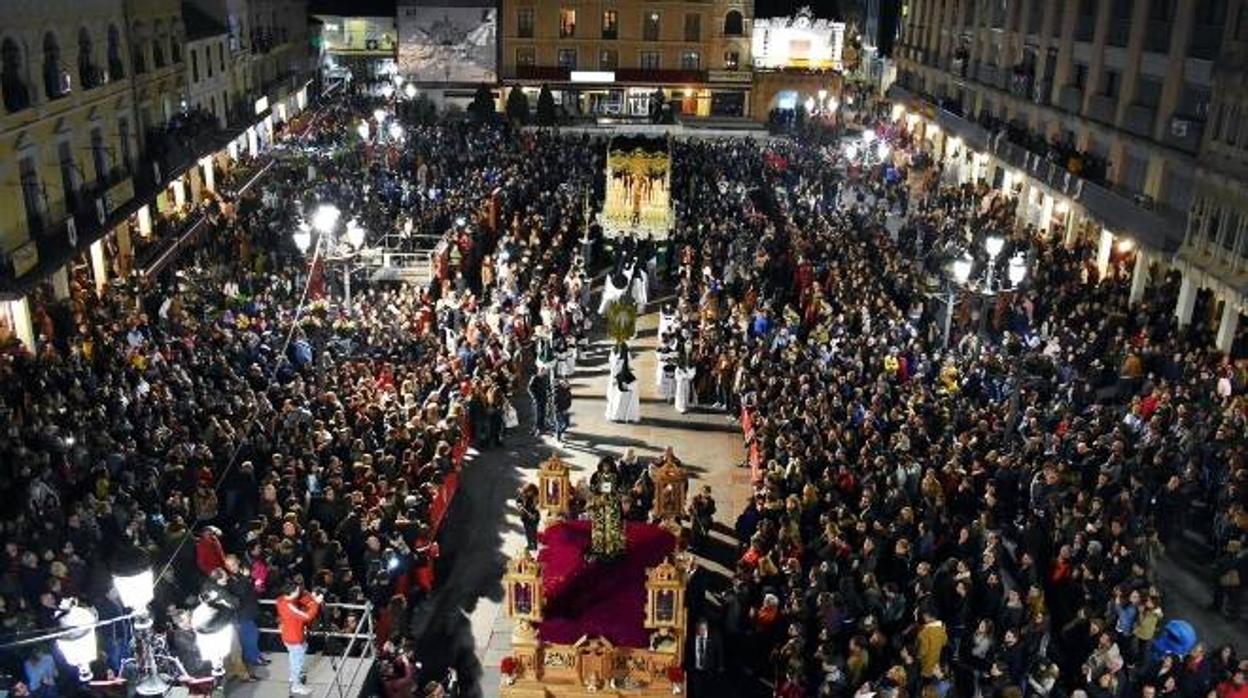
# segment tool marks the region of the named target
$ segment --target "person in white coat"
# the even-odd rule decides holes
[[[693,381],[696,376],[697,371],[695,366],[689,362],[687,356],[682,354],[675,370],[675,406],[677,411],[683,414],[689,411],[690,406],[696,399],[693,393]]]

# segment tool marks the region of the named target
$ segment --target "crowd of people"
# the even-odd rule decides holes
[[[191,675],[204,675],[185,610],[203,596],[237,614],[240,644],[227,664],[228,678],[250,681],[277,642],[259,639],[256,626],[281,625],[281,641],[291,653],[291,691],[305,693],[301,659],[317,629],[354,633],[364,603],[375,609],[389,695],[408,695],[424,678],[413,660],[409,616],[435,585],[436,528],[452,494],[460,460],[470,443],[485,449],[503,443],[506,410],[533,354],[533,337],[581,294],[569,282],[581,232],[582,193],[600,158],[588,139],[450,121],[360,138],[354,126],[389,105],[375,98],[348,94],[322,106],[272,151],[273,166],[246,195],[235,196],[224,172],[221,200],[208,207],[209,226],[160,277],[118,279],[98,297],[87,279],[79,279],[69,300],[39,299],[39,352],[7,352],[0,368],[0,397],[7,424],[0,447],[0,479],[15,504],[0,517],[6,543],[0,595],[4,669],[22,689],[43,697],[76,691],[77,672],[51,661],[48,643],[20,644],[55,626],[63,599],[93,605],[104,621],[125,613],[111,579],[120,559],[145,554],[157,576],[154,621]],[[339,231],[350,221],[366,228],[369,246],[426,233],[439,238],[437,279],[428,287],[371,283],[359,273],[350,306],[338,286],[336,233],[323,234],[305,253],[291,236],[327,202],[340,209]],[[93,675],[101,687],[119,678],[134,649],[122,623],[101,630],[101,656]],[[346,641],[315,641],[314,649],[340,653]]]
[[[789,142],[705,141],[677,144],[674,191],[688,192],[679,209],[678,316],[696,331],[685,341],[703,391],[725,381],[743,409],[757,492],[735,524],[742,550],[723,602],[723,664],[687,662],[695,692],[725,691],[715,669],[742,667],[773,684],[776,696],[1029,695],[1244,695],[1247,668],[1232,646],[1195,645],[1169,609],[1156,572],[1168,547],[1185,548],[1203,537],[1217,563],[1210,570],[1210,608],[1236,618],[1239,578],[1248,573],[1248,469],[1245,462],[1248,380],[1241,339],[1232,358],[1213,350],[1207,311],[1183,328],[1175,321],[1176,278],[1155,278],[1141,304],[1129,306],[1131,260],[1119,258],[1099,277],[1093,247],[1081,242],[1070,248],[1016,219],[1017,201],[982,184],[953,185],[904,129],[881,123],[894,148],[878,165],[848,160],[846,149]],[[1005,237],[1004,260],[1021,253],[1030,264],[1024,284],[987,300],[963,294],[944,348],[941,304],[930,301],[930,283],[953,249],[981,249],[988,234]]]

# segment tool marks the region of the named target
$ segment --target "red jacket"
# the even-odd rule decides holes
[[[213,570],[223,567],[225,555],[220,541],[214,534],[204,533],[199,538],[196,544],[196,563],[202,574],[209,575]]]
[[[292,600],[286,595],[279,596],[276,603],[281,638],[284,644],[291,645],[304,644],[306,627],[314,621],[320,611],[320,605],[309,593],[303,593],[299,598]]]

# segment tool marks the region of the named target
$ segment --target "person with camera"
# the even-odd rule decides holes
[[[309,593],[304,590],[301,581],[290,582],[283,595],[278,598],[276,605],[282,642],[288,651],[290,666],[289,675],[292,695],[310,695],[313,691],[304,684],[303,673],[307,650],[306,628],[315,621],[323,603],[323,595],[318,589]]]

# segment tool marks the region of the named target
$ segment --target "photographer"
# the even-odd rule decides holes
[[[307,650],[306,629],[316,618],[320,611],[324,595],[319,591],[305,592],[301,584],[293,581],[287,588],[285,592],[276,602],[281,638],[289,653],[291,693],[295,695],[309,695],[313,692],[304,684],[303,671]]]

